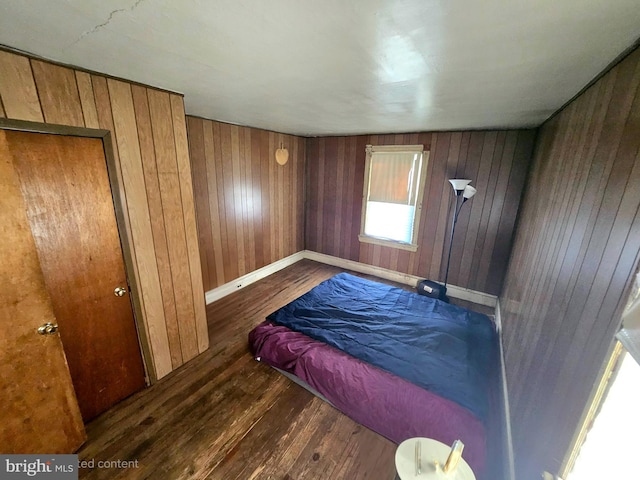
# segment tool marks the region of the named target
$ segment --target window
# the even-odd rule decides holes
[[[428,152],[423,152],[423,145],[385,146],[375,146],[367,145],[367,149],[363,197],[362,225],[359,237],[360,241],[394,247],[413,251],[417,251],[417,235],[425,181]]]

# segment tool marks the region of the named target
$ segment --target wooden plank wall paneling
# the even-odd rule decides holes
[[[501,302],[506,366],[518,479],[540,478],[541,470],[557,472],[578,426],[593,385],[612,345],[633,275],[637,270],[640,244],[640,50],[636,50],[541,128],[539,139]]]
[[[186,116],[196,212],[197,217],[204,288],[210,290],[304,249],[304,198],[305,138]],[[289,150],[289,162],[283,166],[277,165],[274,151],[282,145]]]
[[[308,139],[307,169],[308,173],[306,240],[307,249],[435,280],[444,280],[449,240],[452,194],[448,178],[471,178],[479,193],[462,210],[457,226],[453,245],[449,280],[451,284],[492,294],[500,293],[511,246],[513,228],[532,152],[535,134],[533,130],[446,132],[314,138]],[[366,145],[422,144],[430,153],[417,253],[359,242],[365,159],[365,149]]]
[[[30,121],[40,122],[44,121],[40,102],[36,88],[30,60],[26,57],[0,52],[0,71],[2,71],[2,75],[0,75],[0,96],[2,96],[2,103],[6,117]],[[1,94],[5,91],[5,95]]]
[[[178,95],[68,68],[0,50],[0,102],[2,115],[8,118],[80,127],[99,128],[111,131],[123,209],[134,269],[129,275],[134,277],[139,288],[142,312],[142,325],[149,340],[155,376],[159,379],[209,347],[202,279],[200,268],[183,99]]]

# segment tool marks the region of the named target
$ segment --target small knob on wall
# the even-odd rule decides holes
[[[126,293],[126,289],[122,287],[116,287],[114,290],[114,295],[120,297],[124,296]]]

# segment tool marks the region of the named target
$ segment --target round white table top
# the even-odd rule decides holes
[[[401,443],[396,450],[395,459],[396,469],[400,480],[475,480],[475,475],[465,460],[461,458],[458,463],[456,469],[448,474],[441,471],[451,451],[451,447],[433,439],[420,437],[416,437],[405,440]],[[416,476],[416,443],[420,441],[420,467],[421,473]],[[435,462],[439,462],[440,468],[436,469]]]

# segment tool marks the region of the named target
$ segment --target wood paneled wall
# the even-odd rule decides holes
[[[8,118],[53,124],[110,130],[126,226],[134,267],[127,275],[133,276],[139,288],[144,328],[149,341],[155,375],[160,378],[208,348],[208,337],[196,226],[183,101],[182,96],[68,68],[0,50],[0,114]]]
[[[533,130],[446,132],[317,138],[309,139],[307,148],[308,180],[306,234],[306,249],[435,280],[444,280],[451,222],[452,190],[448,178],[470,178],[478,191],[477,195],[464,206],[457,224],[448,283],[492,294],[500,293],[511,246],[512,234],[522,191],[532,152],[535,134]],[[359,242],[365,160],[365,149],[366,145],[422,144],[430,153],[417,253]]]
[[[305,138],[218,122],[188,116],[187,121],[200,245],[200,253],[205,289],[209,290],[304,249],[304,190]],[[274,151],[282,145],[289,150],[289,161],[283,166],[277,165]]]
[[[594,383],[611,347],[627,297],[631,278],[637,269],[640,243],[640,50],[636,50],[542,127],[538,143],[501,302],[506,366],[518,480],[538,479],[542,470],[557,472],[569,446]]]

